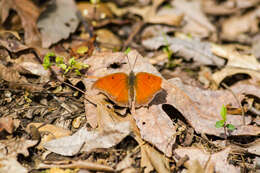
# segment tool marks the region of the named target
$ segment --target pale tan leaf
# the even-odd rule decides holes
[[[197,160],[200,164],[205,170],[205,172],[208,172],[208,170],[211,170],[211,165],[214,165],[214,169],[216,172],[223,173],[229,172],[232,173],[236,173],[240,171],[240,167],[236,167],[228,163],[227,158],[228,158],[228,154],[231,152],[231,148],[229,147],[225,149],[222,151],[212,154],[204,152],[202,149],[200,149],[192,147],[187,147],[189,148],[181,148],[175,149],[175,151],[179,156],[183,157],[186,155],[188,155],[189,159],[185,164],[189,167]]]
[[[223,137],[224,131],[223,129],[217,129],[215,126],[216,121],[221,119],[220,113],[220,109],[222,105],[226,105],[231,104],[232,106],[239,107],[237,101],[230,91],[218,91],[202,90],[202,89],[183,84],[179,79],[173,79],[168,82],[164,81],[163,84],[163,88],[167,91],[166,103],[175,107],[185,118],[195,130],[197,133],[201,133],[214,135]],[[242,116],[234,115],[227,115],[227,122],[233,124],[237,128],[231,132],[231,135],[256,135],[260,134],[260,128],[256,126],[251,125],[247,125],[243,126],[242,120]],[[239,86],[236,88],[231,88],[241,102],[244,97],[246,93],[255,95],[258,97],[260,96],[259,89],[253,86],[250,87],[246,86]],[[247,124],[251,122],[251,117],[245,117]]]
[[[203,42],[195,40],[189,39],[182,39],[174,37],[164,36],[159,36],[144,40],[143,39],[142,43],[146,48],[153,49],[157,49],[162,46],[169,46],[169,48],[176,56],[180,56],[187,60],[189,60],[193,59],[197,64],[202,65],[200,64],[211,65],[215,65],[220,66],[224,65],[224,61],[223,59],[219,57],[214,55],[211,49],[211,44],[207,42]]]
[[[142,138],[152,144],[166,155],[170,157],[172,154],[172,147],[175,142],[176,129],[175,128],[171,120],[165,112],[158,106],[152,105],[149,109],[145,108],[141,108],[137,110],[136,111],[136,115],[134,115],[134,119],[136,120],[136,124],[140,130],[141,136]]]
[[[41,33],[42,39],[42,47],[47,48],[53,44],[56,43],[61,40],[64,39],[68,38],[71,33],[75,32],[76,29],[79,23],[76,13],[77,9],[74,1],[72,0],[65,0],[67,1],[60,0],[56,0],[54,4],[53,2],[50,7],[46,8],[46,11],[42,13],[40,17],[39,18],[37,25],[39,28]]]
[[[0,164],[1,162],[0,171],[2,173],[28,173],[28,170],[19,163],[16,159],[17,158],[11,157],[7,157],[9,158],[0,158],[1,159]]]
[[[85,128],[81,128],[81,129],[71,136],[65,137],[47,142],[44,146],[47,149],[53,152],[63,155],[67,156],[71,156],[83,151],[89,152],[93,150],[93,149],[102,148],[109,148],[117,144],[118,143],[130,133],[130,126],[129,122],[124,122],[116,124],[112,124],[102,131],[94,130],[90,131]]]
[[[144,172],[148,172],[147,173],[153,170],[154,169],[158,172],[170,173],[169,163],[167,159],[163,154],[158,152],[155,148],[152,147],[148,144],[145,144],[141,145],[141,152],[142,156],[141,161],[141,165],[142,167],[146,167]]]

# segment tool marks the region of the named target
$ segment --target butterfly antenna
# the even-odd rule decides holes
[[[129,55],[126,55],[128,62],[130,70],[133,70],[130,63],[128,56]]]
[[[138,57],[136,56],[138,55],[136,55],[133,67],[135,67],[136,62]]]

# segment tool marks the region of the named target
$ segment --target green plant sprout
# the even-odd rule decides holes
[[[169,47],[170,46],[167,39],[165,34],[163,33],[164,40],[165,42],[165,46],[163,48],[163,52],[165,52],[167,54],[168,58],[168,59],[170,62],[173,52]]]
[[[53,53],[47,53],[44,58],[43,62],[42,66],[43,64],[44,69],[48,69],[49,68],[53,65],[55,65],[60,68],[64,71],[64,75],[70,72],[74,72],[78,75],[81,75],[80,70],[82,70],[88,68],[89,66],[80,62],[76,61],[74,57],[70,58],[67,64],[64,63],[64,58],[59,56],[57,56]],[[52,59],[56,59],[55,60],[53,63]]]
[[[170,49],[170,46],[167,39],[165,34],[163,32],[163,34],[165,45],[162,49],[165,54],[166,52],[168,59],[167,68],[172,68],[176,66],[177,65],[173,63],[172,60],[173,51]]]
[[[126,55],[131,51],[131,48],[129,46],[124,52]]]
[[[215,126],[216,128],[220,128],[223,127],[224,129],[225,139],[227,139],[227,129],[233,131],[235,128],[235,126],[231,124],[228,124],[226,123],[227,119],[227,108],[223,105],[222,104],[221,112],[220,112],[222,119],[216,122]]]

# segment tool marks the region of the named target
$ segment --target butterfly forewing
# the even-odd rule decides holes
[[[113,101],[119,105],[123,106],[127,106],[128,104],[129,93],[128,84],[128,75],[127,75],[124,73],[113,73],[115,74],[108,75],[99,79],[94,83],[92,87],[97,89],[101,91],[101,92],[105,94]]]
[[[156,76],[152,74],[144,72],[140,72],[136,74],[135,83],[135,102],[136,106],[145,105],[149,103],[157,93],[161,90],[161,86],[162,80],[159,76]]]

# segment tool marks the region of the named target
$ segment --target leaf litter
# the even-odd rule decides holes
[[[26,1],[19,3],[15,0],[9,1],[2,0],[0,8],[1,19],[0,44],[0,73],[1,83],[0,108],[1,112],[0,125],[1,163],[0,172],[10,172],[49,171],[94,171],[149,172],[153,171],[160,172],[257,172],[259,159],[259,89],[259,69],[258,42],[259,0],[246,1],[183,1],[179,0],[169,1],[142,1],[134,2],[126,1],[101,3],[97,2],[48,1],[44,2]],[[143,71],[157,75],[163,79],[162,90],[148,106],[138,108],[133,112],[127,108],[119,107],[105,96],[92,89],[93,82],[100,77],[117,72],[130,73],[130,68],[126,57],[128,55],[131,66],[138,57],[133,69],[135,73]],[[220,109],[223,105],[227,107],[227,119],[225,123],[234,125],[235,130],[226,132],[224,128],[217,129],[214,124],[221,119]],[[88,70],[79,70],[75,76],[72,69],[72,59],[77,63],[83,63],[89,66]],[[56,55],[50,58],[51,67],[47,70],[43,69],[44,56],[51,51]],[[58,65],[57,57],[63,57],[63,70]],[[127,54],[122,52],[128,45],[132,50]],[[85,53],[79,53],[82,46],[84,46]],[[77,8],[82,12],[81,16]]]

